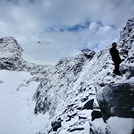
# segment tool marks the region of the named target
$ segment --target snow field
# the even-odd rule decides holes
[[[48,114],[42,115],[44,114],[34,115],[34,111],[35,103],[32,99],[33,95],[34,94],[38,84],[37,82],[33,82],[28,85],[26,84],[26,80],[27,80],[31,77],[32,77],[29,73],[21,72],[16,72],[8,71],[2,70],[4,71],[0,71],[0,79],[3,83],[0,84],[0,129],[0,134],[36,134],[34,133],[41,131],[39,130],[43,130],[49,117]],[[19,86],[22,84],[23,82],[23,86]],[[17,91],[18,87],[20,87],[19,90],[18,89]]]

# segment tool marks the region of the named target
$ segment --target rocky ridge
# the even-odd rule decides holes
[[[93,54],[89,59],[87,58],[84,62],[80,64],[81,68],[79,72],[79,65],[78,68],[75,68],[76,64],[84,60],[77,60],[80,58],[72,58],[72,60],[63,59],[60,65],[58,63],[53,70],[53,74],[47,80],[43,81],[41,85],[39,85],[38,90],[35,95],[37,101],[36,108],[37,112],[44,112],[49,111],[51,115],[51,120],[62,120],[62,126],[55,134],[60,134],[73,132],[77,132],[85,134],[85,130],[88,126],[90,132],[97,133],[106,133],[106,129],[102,128],[97,128],[98,126],[91,121],[91,116],[92,110],[98,109],[98,104],[95,96],[96,92],[100,90],[107,85],[111,83],[123,83],[127,81],[133,81],[134,77],[134,72],[133,74],[134,69],[133,67],[134,63],[133,56],[134,58],[134,53],[133,49],[134,45],[134,19],[130,19],[132,20],[128,20],[127,24],[121,34],[118,44],[118,48],[121,56],[124,61],[122,62],[121,67],[122,76],[117,76],[112,73],[114,67],[111,58],[109,54],[109,47],[106,49],[96,54]],[[85,110],[83,109],[84,105],[94,98],[93,107],[94,108]],[[70,68],[78,70],[75,76],[74,70]],[[103,127],[105,123],[103,121],[99,124],[103,124]],[[92,126],[96,126],[96,130],[92,127]],[[68,68],[69,65],[70,71]],[[45,110],[42,108],[45,107]],[[89,114],[87,117],[87,113]]]

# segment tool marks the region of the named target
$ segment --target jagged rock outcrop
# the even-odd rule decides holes
[[[57,129],[61,127],[61,121],[53,121],[51,124],[51,125],[53,129],[53,131],[57,131]]]
[[[126,25],[122,31],[121,31],[119,43],[119,47],[120,53],[122,57],[122,59],[125,61],[122,64],[121,69],[122,73],[127,74],[128,79],[132,77],[133,75],[134,77],[134,18],[130,19],[129,19],[126,24]],[[129,67],[128,65],[129,63]]]
[[[92,51],[88,49],[84,49],[80,52],[82,52],[82,56],[83,54],[86,58],[91,59],[92,59],[95,54],[95,51]]]
[[[87,60],[91,60],[95,53],[92,51],[87,49],[85,53],[84,49],[80,54],[73,58],[64,58],[59,61],[54,67],[51,71],[38,86],[36,94],[34,95],[34,99],[36,99],[36,102],[35,113],[42,112],[44,113],[48,111],[53,115],[59,104],[63,104],[65,103],[61,103],[66,101],[69,99],[70,95],[76,95],[74,94],[73,93],[73,86],[74,82],[78,79],[79,75],[81,72],[83,68],[84,64]],[[85,54],[89,56],[90,57],[85,56]],[[63,110],[62,108],[61,111]],[[88,53],[86,52],[88,51]],[[60,106],[59,107],[60,109]]]
[[[122,31],[121,30],[120,37],[120,41],[119,39],[120,45],[120,53],[121,53],[123,58],[127,61],[128,59],[128,62],[134,63],[134,33],[133,35],[134,31],[134,18],[130,19],[129,19],[126,24],[126,25]]]
[[[10,37],[4,37],[6,38],[1,38],[0,41],[0,69],[2,69],[13,70],[18,69],[19,66],[21,61],[21,57],[23,52],[23,49],[21,47],[14,38]]]
[[[118,83],[114,84],[109,84],[109,85],[105,87],[97,93],[97,99],[100,106],[101,111],[103,116],[104,121],[105,121],[109,118],[115,116],[127,118],[134,118],[134,83]]]

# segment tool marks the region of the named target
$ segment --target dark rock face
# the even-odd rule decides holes
[[[51,123],[51,125],[53,129],[53,131],[57,131],[57,129],[61,127],[61,121],[55,121]]]
[[[93,57],[95,54],[95,52],[88,49],[84,49],[80,52],[88,59],[94,58]]]
[[[119,83],[115,84],[110,84],[102,89],[102,90],[98,92],[96,96],[101,110],[104,121],[105,121],[110,117],[115,116],[127,118],[134,118],[134,83]]]
[[[89,100],[83,107],[82,110],[85,109],[93,109],[93,105],[94,99]]]
[[[92,118],[92,121],[98,118],[102,118],[102,116],[101,112],[97,110],[93,110],[91,114]]]

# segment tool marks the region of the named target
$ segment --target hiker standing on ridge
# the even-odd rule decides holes
[[[112,57],[112,59],[114,63],[115,68],[114,69],[113,73],[115,73],[117,75],[121,75],[120,71],[119,70],[119,66],[121,62],[122,62],[120,57],[119,54],[118,50],[116,49],[117,45],[114,41],[112,44],[112,48],[110,48],[110,53]]]

